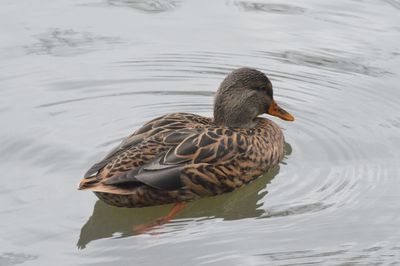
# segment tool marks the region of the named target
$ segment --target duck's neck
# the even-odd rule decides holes
[[[250,128],[255,127],[256,123],[255,119],[258,114],[258,108],[255,106],[244,105],[240,103],[236,106],[234,101],[229,101],[228,99],[224,98],[221,99],[217,96],[215,100],[214,107],[214,123],[218,126],[230,127],[241,128]]]
[[[250,128],[255,127],[256,123],[255,118],[253,118],[244,113],[234,114],[230,114],[226,115],[223,111],[221,112],[214,110],[214,123],[218,126],[237,128]]]

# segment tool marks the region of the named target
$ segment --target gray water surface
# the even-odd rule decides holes
[[[400,23],[400,2],[396,0],[281,1],[181,0],[91,0],[29,1],[1,0],[0,5],[0,167],[2,172],[0,191],[0,265],[357,265],[400,265]],[[131,226],[149,221],[168,212],[170,206],[135,209],[124,209],[107,206],[89,192],[76,191],[76,186],[85,171],[124,137],[152,118],[171,112],[190,112],[211,117],[214,92],[226,74],[240,66],[254,67],[265,72],[274,84],[276,100],[297,118],[293,123],[273,119],[285,130],[287,155],[281,165],[246,187],[225,195],[192,202],[170,223],[157,228],[150,234],[134,235]]]

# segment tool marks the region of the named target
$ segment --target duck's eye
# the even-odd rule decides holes
[[[265,93],[266,89],[267,88],[258,86],[256,87],[252,87],[253,90],[260,91],[262,92],[263,90]]]

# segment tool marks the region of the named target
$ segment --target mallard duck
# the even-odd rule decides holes
[[[150,121],[125,139],[102,160],[91,167],[84,176],[79,185],[79,190],[91,190],[102,200],[111,205],[121,207],[141,207],[173,203],[177,203],[170,214],[172,215],[180,210],[183,202],[233,191],[263,174],[281,161],[284,155],[284,137],[282,131],[277,124],[270,120],[258,116],[266,113],[288,121],[293,121],[294,117],[277,105],[273,98],[272,84],[265,74],[257,70],[249,68],[240,68],[232,72],[222,81],[215,97],[213,118],[186,113],[174,113],[165,115]]]

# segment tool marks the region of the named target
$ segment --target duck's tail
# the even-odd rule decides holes
[[[114,186],[115,185],[108,185],[104,184],[101,179],[98,178],[100,177],[92,176],[94,177],[85,178],[81,179],[81,180],[78,186],[78,190],[89,190],[93,192],[107,193],[114,194],[125,195],[134,193],[137,187],[126,188]]]
[[[82,178],[78,186],[78,190],[83,190],[91,188],[95,186],[99,183],[99,179],[95,176],[87,178]]]

